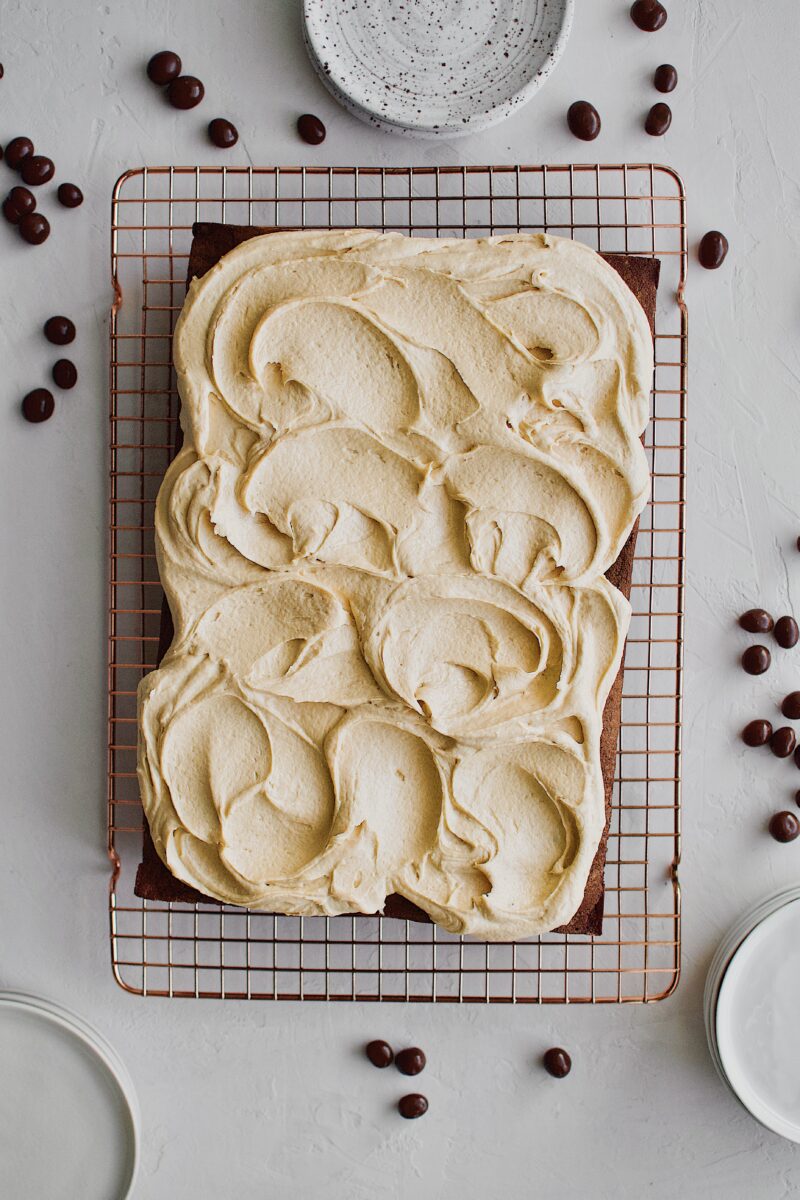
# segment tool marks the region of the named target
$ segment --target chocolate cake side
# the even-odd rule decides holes
[[[600,745],[601,766],[605,788],[606,821],[603,834],[590,870],[581,904],[570,922],[556,931],[592,935],[602,933],[604,898],[604,877],[617,749],[619,738],[624,669],[622,665],[606,701]],[[187,287],[193,278],[202,276],[233,248],[249,238],[276,231],[270,228],[199,222],[194,225],[187,275]],[[145,899],[163,901],[217,903],[214,899],[203,894],[174,877],[158,856],[145,820],[143,840],[143,856],[135,880],[135,895]],[[620,275],[639,301],[654,333],[657,289],[661,263],[653,258],[624,254],[609,253],[601,255]],[[638,525],[637,521],[619,556],[605,575],[629,600],[630,596]],[[430,918],[413,903],[398,895],[388,896],[382,915],[428,923]],[[164,600],[158,652],[159,663],[171,643],[173,632],[169,608]],[[176,427],[175,450],[179,447],[180,430]]]

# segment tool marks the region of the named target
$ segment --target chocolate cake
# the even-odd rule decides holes
[[[620,725],[622,689],[622,671],[622,666],[606,700],[600,744],[600,760],[605,787],[606,813],[605,829],[593,860],[582,901],[571,921],[560,931],[584,934],[599,934],[602,929],[604,885],[603,880],[614,773]],[[205,223],[194,225],[187,280],[201,277],[228,252],[250,238],[273,231],[262,228]],[[171,874],[157,853],[145,821],[143,859],[138,871],[135,890],[140,897],[158,901],[215,902]],[[654,326],[656,295],[660,264],[654,259],[621,254],[608,254],[602,256],[617,271],[641,304],[652,330]],[[638,520],[616,560],[606,573],[608,580],[626,596],[630,596]],[[385,903],[384,915],[422,921],[431,919],[406,897],[391,894]],[[172,642],[172,621],[166,601],[163,606],[159,661]],[[178,435],[176,430],[176,452],[178,448]]]

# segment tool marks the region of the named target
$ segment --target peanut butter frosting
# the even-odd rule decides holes
[[[620,276],[591,249],[547,234],[433,240],[355,230],[273,233],[245,241],[190,287],[174,339],[184,441],[160,488],[156,511],[156,553],[176,632],[164,662],[139,685],[139,773],[143,803],[158,854],[177,877],[222,902],[290,914],[375,913],[393,892],[410,899],[447,930],[499,941],[539,934],[567,922],[579,906],[604,826],[605,798],[599,751],[603,709],[622,657],[629,603],[606,579],[648,496],[649,474],[640,438],[646,423],[654,354],[646,316]]]

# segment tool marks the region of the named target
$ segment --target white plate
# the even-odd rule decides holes
[[[499,122],[531,98],[548,77],[562,53],[572,24],[574,0],[391,0],[304,0],[304,37],[311,59],[327,88],[350,112],[380,127],[424,137],[453,136],[479,131]]]
[[[138,1109],[131,1080],[112,1047],[79,1017],[44,999],[0,991],[0,1196],[63,1200],[124,1200],[131,1195],[138,1164]]]
[[[800,1142],[800,942],[800,899],[793,899],[762,918],[736,949],[724,972],[716,1004],[716,1043],[719,1060],[727,1082],[746,1108],[766,1127],[795,1142]]]

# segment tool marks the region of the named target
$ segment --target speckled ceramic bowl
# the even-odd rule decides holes
[[[574,0],[304,0],[304,36],[311,60],[330,92],[353,114],[381,128],[422,137],[453,136],[476,132],[499,122],[529,100],[549,76],[564,49],[572,23]]]

